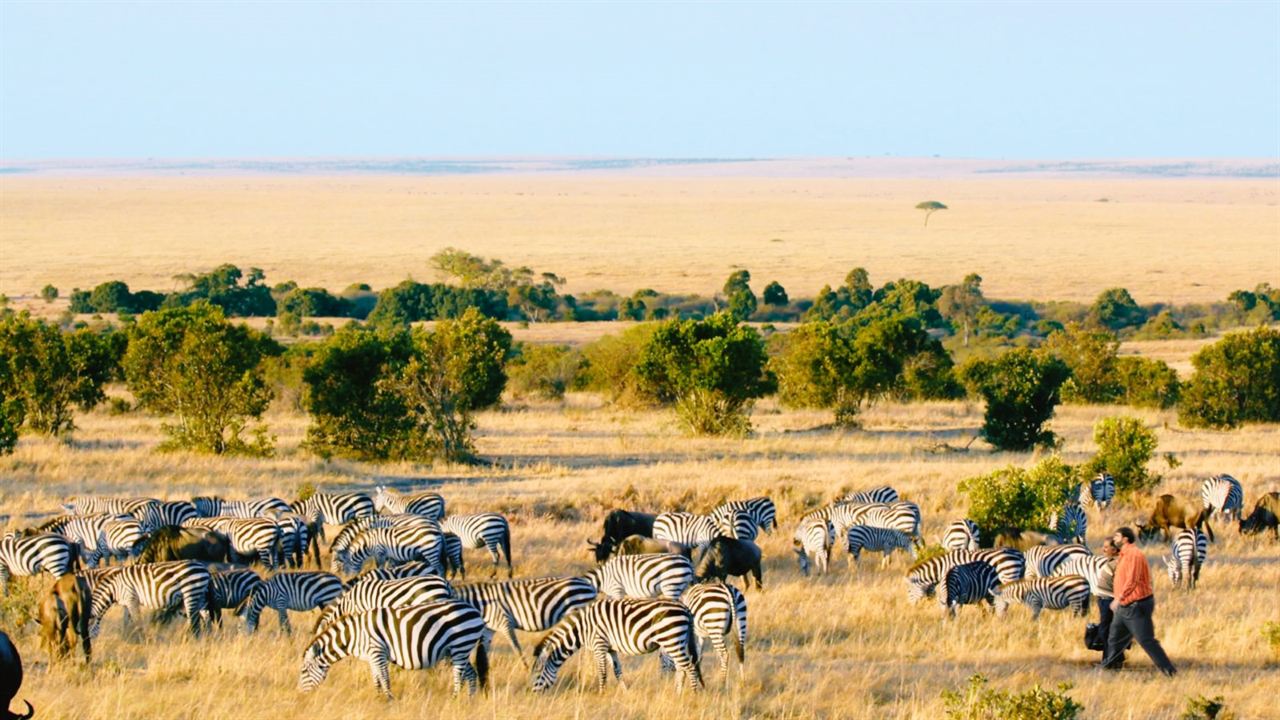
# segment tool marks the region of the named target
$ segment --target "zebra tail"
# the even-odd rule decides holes
[[[489,671],[488,644],[482,636],[480,640],[477,644],[474,657],[474,663],[477,675],[478,684],[481,690],[486,689],[487,685]]]
[[[502,545],[508,566],[508,573],[510,578],[513,575],[510,531],[509,526],[507,531],[503,536],[502,541]]]

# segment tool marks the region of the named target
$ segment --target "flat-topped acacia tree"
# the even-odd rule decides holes
[[[915,206],[916,208],[925,212],[925,218],[924,225],[927,227],[929,216],[937,211],[948,209],[946,205],[938,201],[922,201]]]

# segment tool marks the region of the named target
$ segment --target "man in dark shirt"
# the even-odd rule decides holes
[[[1119,669],[1123,661],[1123,653],[1132,640],[1136,640],[1159,669],[1167,676],[1175,676],[1176,670],[1155,636],[1152,615],[1155,607],[1149,566],[1144,554],[1135,546],[1136,536],[1131,528],[1123,527],[1116,531],[1111,540],[1121,549],[1114,579],[1114,598],[1110,608],[1116,613],[1109,632],[1107,651],[1101,666],[1108,669]]]

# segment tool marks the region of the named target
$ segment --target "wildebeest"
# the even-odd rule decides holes
[[[630,536],[635,535],[646,537],[653,537],[653,526],[656,515],[622,510],[613,510],[607,515],[603,525],[603,536],[599,542],[587,541],[598,563],[602,563],[608,560],[618,543]]]
[[[671,553],[681,555],[692,558],[692,547],[668,540],[661,540],[639,535],[631,535],[618,543],[614,552],[619,555],[631,555],[661,553]]]
[[[1249,516],[1240,520],[1239,525],[1239,533],[1244,534],[1252,534],[1259,533],[1266,529],[1270,529],[1273,533],[1273,539],[1280,540],[1280,492],[1273,491],[1259,498]]]
[[[713,579],[725,580],[730,575],[743,578],[745,588],[750,586],[750,576],[754,577],[757,589],[762,589],[762,552],[754,542],[719,536],[710,542],[702,552],[695,567],[695,574],[700,580]]]
[[[1195,529],[1204,531],[1210,540],[1214,540],[1214,534],[1208,522],[1210,510],[1206,508],[1197,512],[1192,511],[1183,501],[1173,495],[1165,494],[1157,498],[1149,519],[1146,523],[1140,522],[1135,523],[1141,539],[1146,540],[1153,539],[1157,531],[1161,532],[1165,541],[1170,541],[1172,537],[1172,528]]]
[[[76,574],[69,574],[59,577],[42,600],[37,613],[42,647],[55,659],[64,658],[72,652],[78,636],[81,642],[86,663],[90,660],[91,650],[89,627],[91,595],[88,583]]]
[[[23,678],[22,661],[17,649],[5,632],[0,631],[0,720],[24,720],[34,715],[34,710],[29,701],[24,701],[27,707],[27,713],[23,715],[17,715],[9,710],[10,703],[16,695],[21,686]]]
[[[212,530],[174,526],[163,526],[150,534],[139,556],[139,562],[146,563],[180,560],[199,560],[207,562],[227,562],[230,558],[230,541],[222,534]]]

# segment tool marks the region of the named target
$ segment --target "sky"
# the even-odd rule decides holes
[[[591,156],[741,158],[889,155],[1024,159],[1280,156],[1280,2],[1144,3],[643,4],[195,3],[25,3],[0,1],[0,159],[480,156]]]

